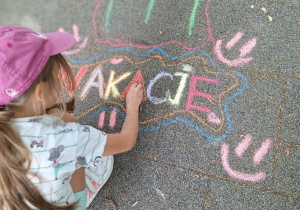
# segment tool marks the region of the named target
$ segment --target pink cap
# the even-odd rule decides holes
[[[72,47],[76,42],[74,37],[72,34],[64,32],[58,32],[42,34],[34,31],[30,29],[16,26],[0,26],[0,107],[11,102],[22,94],[34,81],[40,73],[48,60],[50,56],[60,53]]]

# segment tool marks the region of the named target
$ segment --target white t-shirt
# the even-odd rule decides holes
[[[107,137],[105,133],[92,127],[85,125],[81,125],[77,123],[66,123],[58,117],[50,115],[44,115],[40,116],[23,118],[18,118],[11,120],[19,132],[24,143],[33,154],[30,170],[34,172],[38,172],[38,176],[42,179],[40,181],[36,178],[31,178],[31,180],[40,190],[42,195],[49,201],[58,204],[64,205],[72,203],[76,201],[71,187],[69,182],[74,171],[78,168],[82,166],[88,167],[92,165],[100,159],[105,147]]]

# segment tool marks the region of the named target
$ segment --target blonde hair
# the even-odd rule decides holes
[[[70,90],[75,90],[75,80],[72,72],[68,64],[61,54],[56,54],[58,55],[51,56],[42,71],[30,87],[19,97],[0,110],[0,143],[1,147],[0,152],[0,209],[30,209],[27,203],[29,203],[39,209],[75,209],[77,203],[75,203],[65,207],[58,206],[46,201],[32,182],[28,179],[27,175],[29,174],[37,177],[37,174],[30,173],[31,157],[32,153],[24,144],[19,134],[11,122],[11,118],[13,118],[16,110],[21,110],[34,92],[37,85],[41,82],[48,82],[51,89],[54,95],[59,94],[61,83],[58,76],[63,70],[64,77],[67,78],[67,88]],[[55,106],[64,109],[68,107],[61,99],[61,103],[55,105]],[[74,104],[74,100],[70,102]]]

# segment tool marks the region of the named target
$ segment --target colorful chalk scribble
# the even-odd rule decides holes
[[[111,23],[126,25],[126,18],[117,19],[114,12],[114,0],[103,1],[99,0],[96,5],[93,14],[92,22],[94,30],[94,43],[113,47],[106,51],[84,60],[76,60],[68,56],[68,60],[71,64],[73,69],[77,70],[76,83],[80,90],[75,93],[69,91],[70,95],[74,95],[82,101],[92,97],[96,100],[102,102],[96,105],[88,104],[77,118],[84,124],[88,124],[90,120],[97,119],[98,128],[103,128],[106,122],[113,131],[117,120],[125,118],[126,112],[124,99],[131,85],[136,82],[142,84],[145,90],[143,102],[149,103],[155,109],[160,109],[168,103],[168,114],[152,113],[146,120],[145,116],[140,122],[139,132],[153,132],[174,123],[183,124],[196,131],[209,140],[218,141],[226,139],[233,130],[233,124],[230,118],[230,110],[229,103],[234,100],[247,89],[247,78],[238,72],[217,67],[216,61],[220,61],[229,66],[242,66],[254,59],[246,56],[255,48],[258,40],[254,37],[240,48],[238,58],[233,60],[225,58],[222,51],[222,40],[215,41],[212,31],[208,12],[210,0],[204,1],[195,0],[186,2],[191,6],[189,15],[186,20],[189,35],[206,37],[201,43],[193,43],[185,44],[177,40],[154,39],[149,42],[137,39],[135,34],[130,34],[132,30],[122,31],[110,30],[115,26]],[[266,176],[266,172],[260,172],[252,174],[243,173],[232,169],[229,163],[229,146],[223,141],[221,151],[221,158],[224,169],[232,178],[253,182],[262,181]],[[136,25],[142,25],[144,30],[151,26],[151,21],[154,21],[157,7],[159,3],[155,0],[149,0],[148,7],[144,9],[143,18],[138,18]],[[257,151],[254,156],[253,161],[254,166],[259,165],[271,146],[272,141],[268,138]],[[251,143],[252,137],[249,133],[236,148],[236,155],[240,158]],[[186,51],[180,55],[171,55],[162,48],[169,45],[178,45]],[[229,51],[243,38],[244,32],[237,32],[224,48]],[[87,45],[88,37],[85,38],[78,48],[72,51],[65,52],[65,55],[71,55],[79,52]],[[204,28],[196,28],[195,24],[201,12],[202,7],[202,17],[206,18]],[[210,43],[213,49],[213,56],[200,49]],[[73,33],[78,43],[80,41],[79,28],[73,24]],[[177,10],[176,5],[170,8],[174,14]],[[118,16],[123,15],[122,11],[118,11]],[[83,83],[83,77],[88,78]],[[130,3],[124,0],[125,5]],[[160,35],[165,34],[159,30]],[[163,36],[168,38],[174,36]],[[121,27],[126,29],[131,27]]]
[[[209,17],[208,11],[209,5],[210,0],[207,0],[204,11],[205,16],[206,20],[206,27],[201,29],[195,29],[195,24],[197,12],[199,13],[199,6],[200,2],[205,3],[198,0],[194,0],[191,4],[191,13],[189,17],[188,15],[186,21],[189,28],[188,33],[190,36],[194,32],[204,32],[200,34],[203,35],[203,43],[199,44],[197,42],[195,47],[190,47],[177,40],[167,40],[163,43],[151,44],[138,44],[140,43],[135,41],[141,38],[135,38],[134,34],[130,34],[131,30],[127,31],[121,31],[117,34],[111,34],[111,30],[108,28],[116,26],[110,24],[110,20],[113,13],[113,0],[109,1],[109,6],[107,10],[103,12],[103,8],[105,5],[102,0],[99,0],[95,8],[93,15],[94,36],[96,41],[104,44],[108,44],[114,47],[123,47],[125,46],[143,49],[151,49],[155,47],[160,47],[172,44],[177,44],[183,48],[187,50],[195,50],[201,48],[209,42],[213,43],[213,47],[215,42],[212,32]],[[148,7],[144,9],[145,11],[145,19],[134,19],[135,24],[130,26],[126,27],[130,22],[126,18],[122,19],[115,17],[115,20],[119,22],[114,24],[119,24],[125,26],[121,28],[129,28],[137,26],[135,29],[139,30],[139,25],[142,30],[146,30],[145,29],[144,25],[150,23],[152,15],[155,5],[157,9],[161,6],[158,2],[151,0],[148,5]],[[140,35],[147,34],[152,37],[156,36],[151,28],[146,31],[141,31]],[[174,7],[173,2],[168,2],[171,3],[166,8],[171,9],[176,12],[179,8]],[[118,16],[122,13],[127,14],[128,11],[118,11]],[[131,5],[133,3],[128,0],[127,5]],[[125,6],[127,4],[123,2],[124,4],[124,10],[129,8]],[[161,18],[165,17],[166,13],[164,12],[161,16]],[[169,31],[170,35],[174,35],[174,31]],[[148,40],[152,43],[156,40]],[[138,8],[138,1],[135,1]],[[172,19],[176,20],[176,15]],[[185,1],[184,4],[190,3]],[[166,33],[164,37],[168,37]]]
[[[141,126],[140,131],[147,132],[157,130],[172,123],[183,123],[197,131],[209,139],[217,141],[225,139],[229,135],[232,130],[232,124],[230,118],[227,104],[245,90],[247,83],[246,79],[241,73],[218,68],[208,54],[199,50],[192,56],[182,57],[180,63],[172,61],[165,63],[162,56],[152,56],[138,61],[134,61],[127,55],[120,55],[98,62],[96,66],[93,64],[73,65],[73,68],[78,68],[80,73],[84,71],[90,75],[86,83],[81,86],[81,93],[79,93],[79,98],[84,101],[92,88],[97,90],[99,99],[104,99],[106,104],[111,103],[118,104],[118,112],[122,112],[125,117],[125,108],[118,101],[124,98],[132,82],[138,82],[143,84],[146,90],[145,95],[150,103],[154,106],[158,108],[166,103],[169,103],[171,109],[169,114],[164,116],[157,115],[140,122]],[[165,87],[163,91],[160,91],[159,96],[153,90],[172,81],[178,81],[179,83],[176,89],[172,91]],[[101,113],[97,108],[104,104],[100,104],[91,108],[79,116],[79,119],[88,114],[96,118]],[[166,119],[163,124],[157,125],[151,123],[162,119]],[[182,71],[173,73],[175,66],[181,66]],[[154,64],[154,69],[149,68],[148,63]],[[118,89],[121,85],[126,86],[123,91]],[[131,70],[124,73],[124,66]],[[188,114],[193,120],[185,119]],[[93,117],[90,117],[82,123],[86,123]],[[81,73],[76,79],[76,82],[80,80]],[[152,76],[148,81],[144,79],[145,75],[148,78]],[[192,63],[196,61],[198,65],[192,65]],[[156,73],[155,69],[162,69]],[[185,90],[189,94],[183,94]],[[88,70],[84,70],[88,67]]]

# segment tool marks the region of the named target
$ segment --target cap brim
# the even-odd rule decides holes
[[[72,47],[76,42],[74,35],[71,34],[67,32],[56,32],[52,33],[46,33],[42,35],[46,36],[51,44],[51,48],[50,55],[53,55],[61,53]]]

